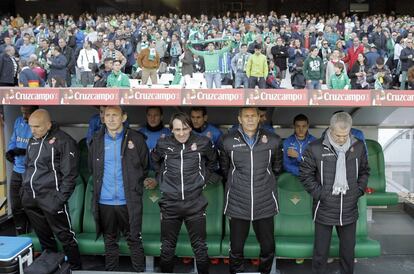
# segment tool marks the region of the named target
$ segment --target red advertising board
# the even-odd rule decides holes
[[[308,106],[308,94],[307,90],[300,90],[278,89],[250,89],[245,91],[245,105],[278,106]]]
[[[385,106],[414,107],[414,93],[413,91],[401,90],[388,90],[386,91],[372,91],[372,105],[375,106]]]
[[[371,106],[371,90],[309,90],[309,105],[314,106]]]
[[[73,88],[66,88],[59,91],[61,92],[60,103],[62,105],[119,105],[119,90],[117,89],[95,88],[91,89]]]
[[[211,106],[244,106],[244,90],[238,89],[189,89],[182,91],[182,105],[188,105]]]
[[[2,88],[0,92],[0,98],[1,104],[6,105],[10,104],[11,105],[59,105],[59,89],[43,88],[18,88],[20,87],[15,88],[11,87],[12,88]]]
[[[120,89],[120,104],[123,105],[181,105],[181,89],[167,89],[169,88],[161,89],[141,89],[135,88],[137,89]]]

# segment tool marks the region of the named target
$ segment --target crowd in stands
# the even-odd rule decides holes
[[[361,17],[356,15],[348,16],[303,14],[279,15],[272,11],[268,14],[230,14],[212,17],[170,14],[166,16],[157,16],[147,13],[133,14],[100,15],[84,14],[78,17],[64,14],[53,15],[39,14],[26,19],[19,16],[2,17],[0,25],[0,85],[33,87],[47,85],[53,87],[77,86],[90,87],[129,87],[133,78],[140,84],[157,84],[164,74],[173,75],[167,83],[188,86],[197,82],[198,87],[219,88],[223,85],[231,85],[235,88],[301,88],[321,89],[323,85],[330,89],[414,89],[414,51],[413,46],[414,18],[409,16],[396,16],[376,15]],[[201,82],[193,79],[196,73],[205,75]]]

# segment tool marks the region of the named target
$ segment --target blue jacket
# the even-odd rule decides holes
[[[300,163],[302,160],[302,155],[308,145],[308,144],[317,139],[317,138],[312,135],[308,133],[304,140],[302,141],[301,141],[296,138],[295,134],[293,134],[283,141],[283,166],[285,171],[297,176],[299,175],[299,167]],[[298,158],[293,158],[288,156],[287,152],[289,148],[293,148],[299,153]]]
[[[28,144],[29,139],[32,138],[32,134],[31,129],[27,122],[26,122],[22,116],[17,118],[14,124],[13,132],[8,144],[8,151],[15,148],[19,148],[26,149]],[[25,164],[26,156],[22,155],[20,156],[15,156],[15,160],[13,170],[18,173],[23,174],[25,171]]]
[[[157,142],[160,138],[164,138],[170,135],[171,135],[171,133],[170,129],[163,127],[159,130],[155,131],[151,130],[147,127],[143,127],[138,130],[138,131],[145,135],[147,137],[146,142],[148,148],[150,153],[153,149],[154,149],[157,143]]]
[[[111,137],[106,131],[104,138],[104,168],[101,192],[99,202],[100,204],[111,205],[126,205],[126,201],[124,189],[122,166],[121,149],[124,132],[123,130],[121,133],[116,134],[115,138]]]
[[[52,58],[52,62],[50,66],[50,72],[48,76],[49,80],[50,79],[53,77],[58,77],[61,79],[65,80],[67,75],[67,67],[66,69],[67,63],[67,59],[63,54],[59,54],[58,56]]]
[[[193,130],[192,132],[197,135],[201,136],[205,136],[209,138],[211,140],[215,147],[217,147],[219,140],[222,134],[222,133],[219,129],[212,125],[208,123],[205,123],[202,128],[198,130],[194,129]]]
[[[36,85],[38,85],[37,87],[44,87],[44,83],[43,79],[39,77],[39,75],[32,71],[29,67],[26,67],[22,69],[19,75],[19,85],[25,87],[36,87]]]

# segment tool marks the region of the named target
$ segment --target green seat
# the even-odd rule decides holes
[[[79,173],[85,183],[87,183],[90,176],[91,175],[89,170],[88,163],[88,148],[86,138],[84,138],[79,141],[78,146],[80,155],[79,160]]]
[[[366,195],[367,197],[367,206],[382,206],[393,205],[398,204],[398,197],[397,193],[386,192],[386,184],[385,171],[384,156],[382,148],[380,144],[376,141],[367,139],[366,142],[368,149],[368,158],[370,169],[370,176],[368,182],[368,187],[374,189],[374,192]]]
[[[277,215],[275,224],[276,246],[276,250],[277,256],[292,258],[308,258],[312,257],[313,251],[314,229],[312,206],[313,201],[310,195],[304,189],[298,178],[288,173],[284,173],[279,177],[278,184],[280,213]],[[380,256],[380,246],[378,242],[368,238],[367,225],[366,200],[365,195],[359,199],[358,207],[359,217],[357,222],[356,237],[355,257],[373,257]],[[330,257],[339,257],[339,240],[335,228],[332,234],[332,238],[330,250]]]
[[[84,189],[84,184],[81,178],[79,176],[76,181],[76,186],[74,191],[68,202],[69,209],[69,213],[71,220],[72,229],[76,234],[77,237],[80,232],[82,227],[82,221],[84,201],[85,190]],[[41,247],[38,238],[34,232],[32,232],[26,235],[20,235],[23,236],[28,236],[32,238],[33,245],[35,251],[41,251]],[[58,246],[59,250],[62,250],[62,246],[58,240]]]

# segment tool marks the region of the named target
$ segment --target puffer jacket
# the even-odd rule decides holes
[[[79,156],[76,142],[72,137],[58,128],[54,123],[51,128],[44,137],[37,139],[33,137],[29,140],[26,155],[26,170],[23,176],[23,188],[25,192],[30,193],[34,199],[36,199],[41,207],[51,212],[55,212],[67,202],[75,188],[75,181],[78,175],[78,158]]]
[[[222,141],[219,146],[221,168],[226,179],[225,205],[224,214],[230,217],[246,220],[256,220],[270,217],[276,215],[279,210],[277,199],[277,189],[276,185],[277,179],[282,169],[282,143],[281,139],[278,135],[262,129],[258,130],[255,143],[250,147],[243,134],[240,129],[230,132],[222,137]]]
[[[351,147],[346,153],[346,165],[347,179],[349,188],[345,195],[332,195],[333,185],[334,185],[337,155],[326,136],[311,143],[307,148],[303,156],[303,160],[300,165],[300,171],[299,178],[305,189],[313,197],[314,221],[326,225],[338,225],[343,226],[355,222],[358,218],[358,209],[357,205],[359,197],[363,195],[368,182],[369,170],[367,155],[364,144],[351,135]]]
[[[192,133],[186,143],[181,143],[177,141],[173,135],[159,139],[155,148],[151,153],[153,167],[156,173],[156,178],[159,183],[161,192],[164,197],[171,200],[191,200],[199,197],[210,175],[214,170],[217,165],[217,155],[213,145],[208,137],[196,135]]]

